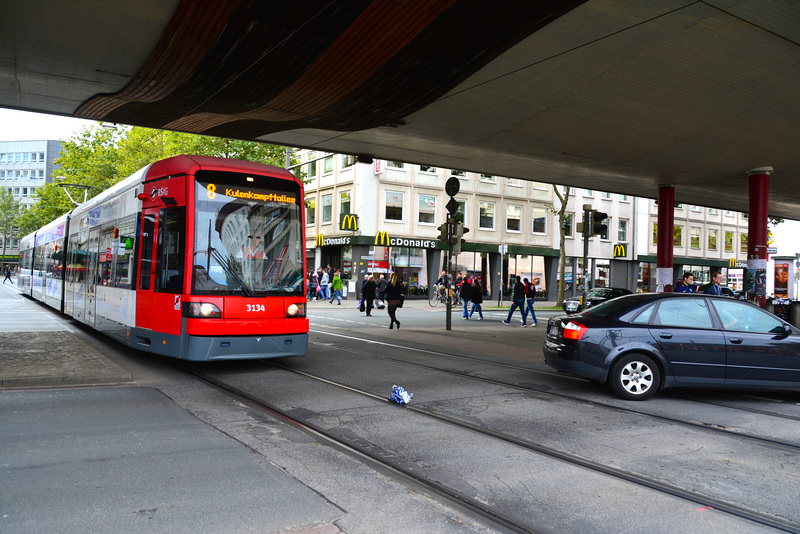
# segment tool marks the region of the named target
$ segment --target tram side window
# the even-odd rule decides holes
[[[142,226],[141,243],[142,252],[141,259],[141,275],[139,288],[145,290],[149,290],[150,288],[152,257],[154,237],[154,231],[155,219],[154,215],[144,215]]]
[[[113,228],[107,228],[102,231],[100,238],[100,250],[98,264],[98,285],[106,286],[113,285],[112,261],[113,257]]]
[[[176,207],[162,210],[160,216],[156,270],[157,274],[156,290],[161,292],[178,293],[183,291],[186,222],[185,207]]]
[[[116,287],[124,288],[128,289],[132,287],[132,283],[135,243],[135,218],[129,220],[120,222],[118,226],[119,236],[114,244],[116,249],[114,253],[114,283]]]

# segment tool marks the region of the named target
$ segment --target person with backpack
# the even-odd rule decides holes
[[[460,296],[462,301],[463,309],[462,320],[468,320],[470,315],[468,309],[471,298],[473,294],[473,287],[468,276],[465,276],[462,281],[460,287]]]
[[[502,321],[505,325],[509,326],[514,311],[519,308],[522,318],[522,327],[527,327],[526,316],[524,312],[525,306],[525,287],[521,280],[521,276],[516,276],[516,281],[513,287],[513,292],[512,296],[513,302],[509,311],[507,319]]]
[[[525,288],[526,307],[523,313],[523,318],[522,323],[525,325],[528,313],[530,312],[532,320],[532,326],[538,326],[538,324],[533,305],[535,301],[536,290],[536,286],[524,277],[523,281]]]
[[[470,319],[476,310],[479,314],[479,318],[476,320],[483,320],[482,310],[481,306],[483,298],[482,297],[482,288],[478,279],[476,278],[473,283],[471,299],[472,303],[472,307],[469,315]]]

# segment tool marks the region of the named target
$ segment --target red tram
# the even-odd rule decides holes
[[[22,292],[132,347],[165,356],[198,361],[301,356],[307,353],[309,323],[305,313],[305,232],[302,183],[285,169],[243,161],[197,156],[177,156],[153,163],[21,240],[19,287]]]

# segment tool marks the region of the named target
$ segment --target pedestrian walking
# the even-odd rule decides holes
[[[5,277],[3,283],[4,285],[8,280],[13,286],[13,280],[11,280],[11,270],[10,268],[7,264],[4,271]]]
[[[326,300],[330,298],[332,303],[331,295],[329,293],[329,289],[330,281],[329,274],[327,268],[323,269],[320,281],[321,293],[322,298]]]
[[[374,280],[374,276],[370,275],[366,280],[363,286],[361,295],[364,300],[366,313],[367,318],[371,316],[371,312],[373,308],[373,304],[376,297],[376,285]]]
[[[525,287],[521,280],[521,276],[516,276],[516,281],[513,287],[512,297],[513,301],[506,320],[502,321],[505,325],[509,325],[514,311],[519,307],[522,317],[522,327],[526,327],[526,315],[524,314],[525,304]]]
[[[330,303],[333,303],[334,298],[338,300],[338,305],[341,305],[341,295],[343,288],[343,284],[340,275],[340,271],[337,270],[334,274],[333,280],[331,284],[331,290],[332,294],[330,298]]]
[[[388,282],[382,273],[379,278],[376,282],[376,288],[377,296],[378,300],[383,301],[385,300],[385,293]]]
[[[313,302],[317,301],[317,296],[321,293],[321,289],[320,289],[318,277],[316,272],[312,272],[310,279],[309,286],[309,299]]]
[[[538,322],[535,314],[533,305],[535,301],[536,287],[534,284],[529,282],[527,278],[523,278],[523,282],[525,287],[525,292],[526,306],[523,315],[523,326],[526,322],[528,313],[530,313],[532,320],[532,326],[538,326]]]
[[[476,320],[483,320],[482,310],[481,306],[483,298],[482,292],[482,288],[479,280],[475,279],[473,283],[471,300],[472,302],[472,307],[469,316],[471,318],[473,314],[477,311],[480,317]]]
[[[469,312],[469,306],[473,292],[473,287],[468,276],[465,276],[462,280],[460,287],[460,296],[462,303],[463,307],[462,320],[468,320],[470,315]]]
[[[388,284],[386,289],[387,309],[391,320],[390,325],[390,329],[393,329],[393,326],[396,322],[398,330],[400,327],[400,323],[396,317],[396,311],[398,307],[402,306],[402,301],[404,297],[403,290],[403,286],[398,279],[395,273],[393,273]]]

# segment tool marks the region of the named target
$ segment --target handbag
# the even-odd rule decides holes
[[[405,295],[401,294],[399,296],[399,303],[398,308],[402,308],[404,303]]]
[[[316,293],[321,293],[321,286],[317,285],[316,289]]]
[[[366,311],[365,310],[365,305],[363,297],[362,299],[360,299],[359,307],[359,311],[362,312]]]

